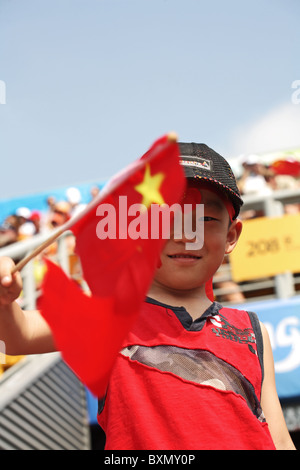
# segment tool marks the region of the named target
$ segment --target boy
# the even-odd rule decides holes
[[[196,194],[195,202],[204,204],[204,243],[202,248],[187,251],[186,244],[192,240],[170,236],[161,254],[161,264],[156,273],[139,317],[125,341],[113,367],[106,395],[99,400],[99,421],[106,434],[106,449],[295,449],[285,424],[275,387],[272,353],[266,329],[259,322],[255,314],[226,308],[211,300],[206,288],[225,256],[235,248],[243,225],[237,218],[242,202],[232,171],[226,160],[204,144],[179,144],[182,164],[188,181],[187,194]],[[9,276],[14,263],[9,259],[4,257],[0,263],[0,331],[8,354],[25,354],[49,352],[55,349],[50,329],[38,312],[23,312],[14,301],[18,296],[21,288],[20,274]]]

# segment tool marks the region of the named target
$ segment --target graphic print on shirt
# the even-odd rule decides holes
[[[259,421],[265,421],[259,401],[252,385],[236,368],[216,356],[212,353],[206,350],[196,349],[185,349],[177,346],[163,345],[151,346],[134,345],[124,348],[120,353],[131,360],[160,371],[170,373],[185,380],[204,386],[209,386],[222,391],[232,391],[245,399],[248,406]]]
[[[256,340],[255,335],[252,328],[240,329],[229,323],[223,315],[219,313],[220,314],[208,317],[209,321],[217,328],[212,328],[212,332],[218,337],[245,344],[247,344],[249,349],[253,354],[257,355],[257,352],[251,344],[256,344]]]

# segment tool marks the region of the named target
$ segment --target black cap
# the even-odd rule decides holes
[[[187,178],[197,178],[203,180],[212,184],[226,194],[232,203],[235,211],[234,219],[238,216],[240,209],[243,204],[239,190],[237,186],[236,180],[232,170],[228,162],[219,154],[205,144],[191,143],[178,143],[180,151],[180,162],[184,169]]]

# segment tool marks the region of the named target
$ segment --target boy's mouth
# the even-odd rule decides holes
[[[180,254],[168,255],[169,258],[174,259],[189,259],[196,260],[201,258],[202,257],[192,254],[187,254],[183,253],[185,254]]]

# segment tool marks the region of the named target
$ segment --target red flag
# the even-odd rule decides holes
[[[288,175],[296,177],[300,176],[300,162],[291,158],[288,158],[284,160],[278,160],[274,162],[271,166],[271,168],[276,174],[281,175]]]
[[[90,390],[97,396],[104,396],[110,371],[116,356],[141,307],[159,261],[159,256],[165,242],[159,235],[155,238],[150,230],[157,229],[153,220],[153,212],[151,204],[158,205],[166,204],[169,206],[180,201],[185,185],[185,177],[179,162],[179,148],[175,141],[165,136],[157,141],[141,159],[117,175],[92,203],[86,211],[70,222],[70,227],[76,237],[76,250],[80,258],[84,277],[90,288],[92,296],[88,297],[57,267],[48,262],[48,269],[45,277],[41,302],[41,311],[52,331],[57,348],[61,351],[63,358]]]

